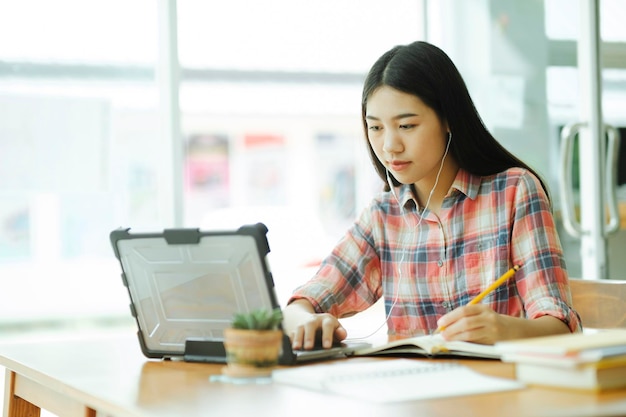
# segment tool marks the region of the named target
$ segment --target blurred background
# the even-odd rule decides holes
[[[443,48],[460,68],[484,121],[500,142],[539,171],[549,183],[571,275],[603,278],[626,279],[626,187],[626,145],[615,155],[613,183],[607,184],[617,198],[619,231],[602,237],[601,261],[586,260],[585,243],[561,226],[562,127],[580,121],[588,98],[584,75],[589,69],[579,64],[580,44],[600,44],[600,90],[593,93],[601,106],[603,120],[626,137],[626,0],[597,1],[598,36],[594,39],[585,32],[586,22],[595,17],[577,0],[322,0],[212,1],[194,0],[20,1],[0,5],[0,306],[0,334],[82,327],[132,326],[127,295],[109,241],[109,231],[122,226],[144,231],[175,227],[228,228],[259,220],[269,225],[270,259],[281,303],[313,270],[381,185],[366,154],[360,119],[360,97],[363,78],[374,61],[392,46],[425,39]],[[590,197],[601,213],[608,204],[580,192],[581,178],[605,178],[604,172],[581,171],[590,152],[575,152],[568,168],[575,214],[582,217],[580,202]]]

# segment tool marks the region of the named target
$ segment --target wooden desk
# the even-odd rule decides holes
[[[626,415],[626,390],[622,390],[597,394],[555,389],[529,388],[517,391],[433,400],[396,403],[386,405],[362,402],[279,384],[255,385],[236,385],[209,381],[210,375],[220,373],[221,365],[148,360],[142,356],[134,335],[32,343],[0,343],[0,365],[6,367],[4,417],[38,416],[41,407],[61,416],[165,417],[224,416],[288,416],[309,415],[316,408],[325,413],[365,416],[526,416],[559,416]],[[479,371],[496,376],[513,377],[513,365],[493,361],[468,361],[463,363]],[[376,360],[380,359],[360,358],[346,360]]]

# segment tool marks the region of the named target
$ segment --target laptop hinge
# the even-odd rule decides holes
[[[185,342],[185,349],[183,359],[188,362],[207,362],[226,363],[226,355],[224,346],[222,341],[209,340],[203,339],[187,339]]]

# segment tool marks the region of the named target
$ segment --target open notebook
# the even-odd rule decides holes
[[[131,312],[137,323],[139,341],[143,354],[150,358],[181,358],[188,361],[205,362],[225,362],[226,358],[223,342],[223,332],[230,324],[235,312],[247,312],[262,308],[272,309],[279,307],[274,288],[274,281],[266,258],[270,250],[266,235],[268,230],[262,223],[245,225],[235,230],[217,231],[204,231],[197,229],[168,229],[158,232],[134,233],[129,229],[116,229],[109,234],[115,255],[121,264],[123,282],[129,292]],[[364,344],[345,344],[330,349],[296,352],[292,351],[289,339],[285,334],[280,364],[290,364],[305,360],[316,360],[346,355]]]
[[[501,353],[492,345],[488,345],[459,341],[445,341],[440,333],[435,335],[428,335],[399,339],[380,344],[374,344],[357,349],[353,352],[355,356],[371,356],[384,355],[407,356],[442,357],[454,357],[452,356],[496,359],[500,359]]]

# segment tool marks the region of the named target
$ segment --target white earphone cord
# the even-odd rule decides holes
[[[349,338],[349,340],[354,340],[367,339],[375,334],[386,325],[399,298],[399,290],[403,279],[402,268],[406,251],[407,242],[402,241],[402,255],[398,265],[398,272],[399,278],[393,301],[385,318],[384,322],[368,335],[354,338]],[[411,237],[415,238],[415,233],[422,221],[423,215],[428,207],[433,194],[437,186],[450,145],[452,135],[449,131],[446,148],[439,167],[435,182],[430,192],[421,216],[412,231]],[[388,169],[386,173],[388,184],[393,195],[401,210],[403,210],[399,200],[395,193],[393,184],[390,178]],[[407,220],[403,215],[403,219],[407,226],[410,227]]]

